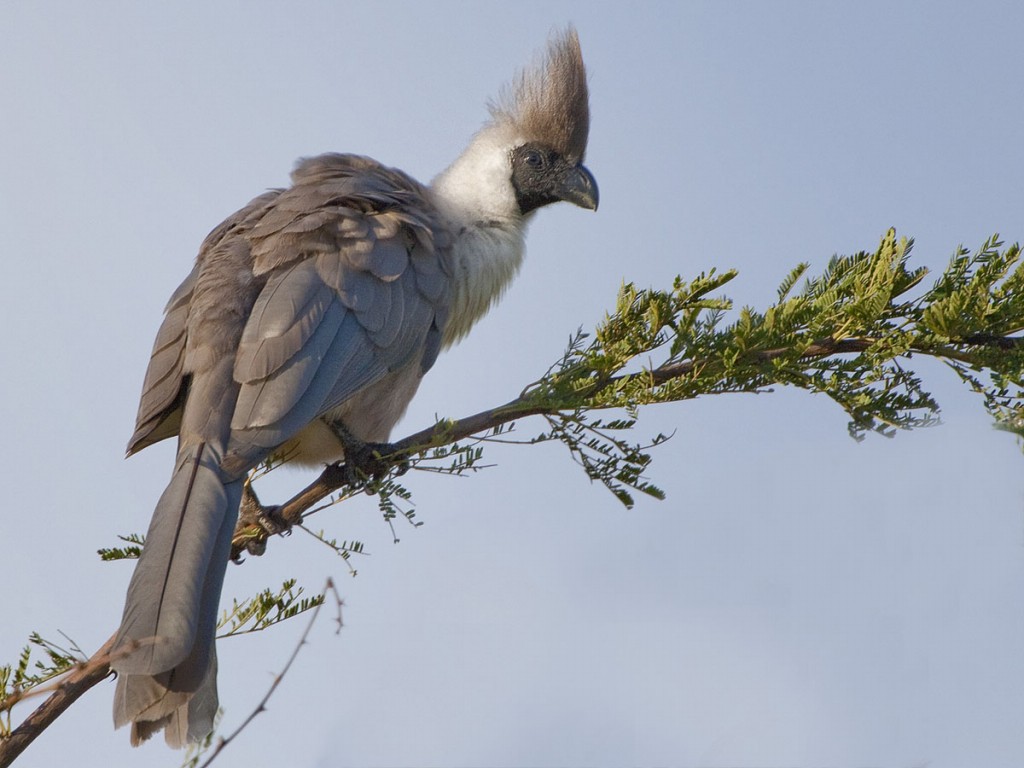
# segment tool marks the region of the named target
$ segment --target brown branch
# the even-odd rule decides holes
[[[981,365],[982,361],[957,346],[988,347],[1007,351],[1024,345],[1024,337],[1010,337],[991,334],[975,334],[963,338],[950,345],[923,346],[917,345],[911,347],[909,352],[954,360],[969,365]],[[828,337],[814,341],[801,355],[801,359],[810,359],[840,354],[862,353],[878,343],[878,339],[870,337],[835,339]],[[633,374],[612,379],[609,383],[644,375],[650,376],[655,384],[663,384],[673,379],[690,374],[698,368],[707,365],[707,361],[686,360],[661,366],[646,374]],[[791,353],[792,348],[780,348],[769,350],[757,350],[749,352],[749,359],[756,363],[767,363]]]
[[[578,393],[578,404],[574,406],[543,404],[528,396],[521,396],[502,405],[455,421],[444,421],[410,435],[392,444],[394,451],[382,459],[396,467],[412,456],[432,448],[450,444],[522,418],[534,415],[552,415],[579,407],[593,408],[612,407],[588,405],[586,401],[608,388],[633,380],[642,379],[652,385],[661,385],[707,366],[714,361],[690,359],[666,364],[643,372],[603,378],[588,389]],[[283,532],[302,521],[308,511],[329,496],[347,486],[351,476],[342,464],[328,465],[315,481],[279,507],[263,508],[251,493],[252,515],[241,520],[233,541],[232,556],[236,559],[243,552],[262,554],[267,539],[272,533]],[[961,346],[1008,348],[1024,344],[1024,338],[977,334],[950,345],[934,346],[913,346],[910,351],[919,354],[950,359],[969,365],[982,364]],[[817,340],[804,350],[799,359],[808,360],[834,355],[862,353],[878,343],[878,339],[869,337],[836,339],[827,337]],[[766,350],[753,350],[746,354],[752,364],[764,364],[791,354],[791,347]],[[262,516],[269,518],[269,525],[252,523]]]
[[[1003,336],[989,333],[977,333],[963,338],[963,342],[969,344],[977,346],[988,346],[997,348],[1003,350],[1010,350],[1024,345],[1024,337]]]
[[[393,452],[383,458],[394,466],[418,453],[458,441],[525,417],[536,415],[551,415],[571,409],[539,403],[528,396],[521,396],[500,406],[454,421],[443,421],[408,436],[392,444]],[[316,480],[282,505],[269,509],[260,507],[251,489],[249,503],[259,508],[255,513],[268,515],[272,521],[269,526],[254,528],[252,517],[240,521],[233,544],[233,557],[245,550],[255,554],[262,554],[261,544],[275,525],[287,529],[301,522],[306,512],[331,494],[347,486],[350,477],[342,463],[327,466]],[[699,366],[706,365],[704,361],[687,360],[662,366],[651,371],[605,378],[579,395],[581,402],[621,382],[642,378],[657,385],[691,373]],[[804,359],[848,352],[860,352],[870,347],[875,340],[849,339],[838,341],[827,339],[815,343],[803,354]],[[750,353],[756,362],[769,362],[790,352],[787,348]]]
[[[79,698],[92,687],[111,674],[109,663],[114,636],[113,636],[87,661],[83,662],[68,672],[64,678],[53,683],[54,692],[21,723],[12,732],[8,738],[0,741],[0,768],[7,768],[31,743],[38,736]]]
[[[135,650],[135,646],[111,654],[116,635],[112,635],[88,660],[78,664],[61,678],[47,685],[38,687],[13,702],[10,697],[4,702],[6,710],[28,697],[41,695],[51,690],[52,694],[12,731],[9,737],[0,741],[0,768],[8,768],[35,739],[88,690],[113,673],[109,663],[123,653],[129,653]],[[253,711],[233,733],[219,741],[216,749],[204,764],[204,768],[261,712],[265,710],[266,704],[291,666],[300,649],[304,645],[321,607],[322,601],[314,610],[309,623],[298,644],[282,671],[276,676],[270,688]],[[337,621],[339,633],[342,625],[341,614],[342,601],[332,581],[329,578],[322,593],[325,599],[329,591],[334,592],[339,610]]]
[[[316,480],[282,505],[269,508],[261,507],[253,491],[248,487],[243,502],[243,511],[232,543],[232,558],[236,560],[245,552],[256,555],[262,554],[268,537],[273,533],[284,532],[302,521],[304,514],[315,505],[349,484],[350,476],[343,464],[327,465]],[[396,467],[409,457],[435,447],[446,445],[526,416],[557,413],[560,409],[541,405],[526,397],[519,397],[499,407],[486,410],[454,422],[440,422],[391,444],[394,451],[382,459]]]
[[[809,346],[801,356],[801,359],[809,359],[845,353],[859,353],[865,351],[878,341],[874,339],[848,339],[836,340],[829,338],[819,340]],[[688,375],[697,369],[707,365],[707,361],[686,360],[663,365],[645,374],[633,374],[612,379],[610,383],[616,383],[624,379],[630,379],[644,375],[649,376],[657,386],[673,379]],[[750,361],[756,363],[767,363],[791,353],[791,348],[780,348],[771,350],[756,350],[749,353]]]

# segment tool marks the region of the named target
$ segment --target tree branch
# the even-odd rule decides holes
[[[460,460],[443,471],[460,472],[475,465],[472,450],[443,451],[444,447],[532,415],[546,416],[549,430],[534,440],[561,440],[592,479],[600,480],[627,505],[632,503],[626,488],[661,494],[641,477],[650,460],[646,447],[608,436],[609,430],[629,429],[634,412],[644,404],[674,402],[722,392],[759,392],[773,385],[793,385],[829,396],[849,413],[851,435],[931,423],[938,406],[903,359],[918,354],[946,361],[973,391],[982,395],[987,409],[1002,425],[1024,437],[1024,267],[1017,244],[1005,249],[995,235],[973,256],[961,247],[935,286],[918,299],[895,301],[921,282],[926,270],[906,268],[911,242],[889,231],[876,252],[833,258],[821,277],[807,279],[806,287],[792,296],[795,284],[805,276],[808,264],[800,264],[782,281],[778,301],[763,312],[742,308],[736,321],[724,328],[720,320],[733,307],[729,299],[708,296],[736,276],[735,272],[703,274],[688,283],[677,277],[670,291],[639,290],[627,283],[620,291],[616,311],[598,326],[589,347],[582,332],[573,337],[564,358],[515,400],[456,421],[443,421],[392,444],[379,464],[394,470],[437,448],[431,459],[455,456]],[[338,490],[379,492],[383,509],[393,495],[404,500],[406,491],[384,477],[365,481],[344,465],[327,466],[318,479],[280,507],[264,509],[251,493],[245,501],[233,543],[233,557],[246,550],[259,555],[270,535],[300,523],[313,507]],[[111,641],[60,680],[33,688],[32,693],[54,692],[0,744],[0,768],[8,766],[27,745],[88,689],[109,675]],[[661,349],[669,349],[666,361],[635,373],[620,373],[631,363]],[[589,410],[624,409],[631,418],[606,421],[586,417]],[[5,710],[26,695],[17,690],[5,700]],[[852,359],[829,359],[841,355],[860,355]]]
[[[54,692],[21,723],[12,732],[8,738],[0,741],[0,768],[7,768],[28,746],[84,693],[111,674],[109,663],[114,636],[112,636],[88,661],[84,662],[68,673],[64,679],[53,684]]]
[[[453,421],[441,421],[391,444],[395,451],[381,459],[396,468],[409,458],[433,448],[442,447],[523,418],[536,415],[551,415],[572,410],[566,406],[541,403],[529,395],[522,395],[502,405]],[[327,466],[316,480],[279,507],[273,508],[273,517],[287,529],[303,521],[305,513],[332,494],[348,486],[350,477],[343,463]],[[662,385],[716,363],[714,359],[692,359],[665,364],[651,370],[605,378],[580,394],[584,401],[627,382],[642,381],[655,385]],[[807,347],[800,356],[801,361],[837,355],[862,353],[869,350],[880,340],[872,338],[822,338]],[[246,551],[260,555],[271,532],[241,519],[233,540],[232,557],[236,558]],[[970,354],[951,345],[935,346],[913,345],[912,353],[976,364],[977,360]],[[962,340],[962,345],[993,348],[1004,350],[1024,345],[1024,338],[976,334]],[[746,355],[748,362],[766,364],[791,354],[793,350],[789,347],[764,350],[751,350]],[[614,407],[581,403],[577,406],[595,410]]]

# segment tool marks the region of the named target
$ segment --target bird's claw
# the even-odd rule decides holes
[[[395,445],[388,443],[360,443],[346,445],[343,466],[347,483],[351,486],[381,480],[393,472],[397,476],[404,474],[409,469],[409,463],[406,459],[398,463],[389,457],[396,452]]]
[[[365,442],[351,434],[341,423],[335,422],[330,425],[342,444],[345,458],[337,466],[344,474],[346,484],[352,487],[369,484],[381,480],[391,473],[401,477],[410,467],[407,457],[397,461],[393,456],[400,452],[395,444],[383,442]]]
[[[243,489],[235,540],[232,549],[232,560],[239,563],[243,552],[259,557],[265,552],[267,539],[273,535],[290,535],[292,524],[280,514],[281,507],[277,505],[263,507],[250,484],[246,482]],[[255,533],[251,532],[253,527],[259,530]]]

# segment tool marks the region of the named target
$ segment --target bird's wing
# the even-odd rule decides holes
[[[433,365],[450,302],[449,236],[418,184],[407,176],[360,157],[328,154],[302,162],[293,176],[294,186],[281,193],[249,233],[254,275],[266,278],[245,325],[235,358],[234,377],[240,388],[231,423],[233,456],[253,458],[291,438],[312,420],[393,371],[413,365],[417,376]]]
[[[157,334],[144,380],[134,433],[129,442],[127,452],[129,456],[150,445],[178,434],[181,422],[183,406],[188,387],[188,376],[185,366],[189,316],[195,291],[205,258],[229,238],[250,227],[269,203],[278,196],[281,190],[273,190],[257,197],[210,232],[201,246],[196,266],[172,295],[165,309],[165,317]]]
[[[172,296],[165,310],[165,317],[157,334],[146,373],[134,432],[127,447],[129,456],[147,446],[177,433],[181,416],[181,400],[183,377],[183,367],[188,309],[198,270],[194,269]]]

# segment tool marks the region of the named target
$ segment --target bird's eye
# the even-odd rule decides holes
[[[528,165],[533,168],[541,168],[544,163],[544,159],[541,153],[536,150],[528,150],[525,155],[525,160]]]

